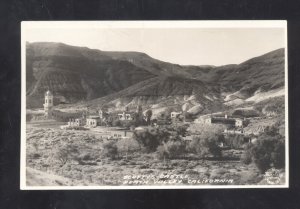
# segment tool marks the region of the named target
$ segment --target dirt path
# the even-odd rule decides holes
[[[57,175],[51,174],[41,171],[31,168],[27,167],[26,170],[26,182],[27,186],[69,186],[76,185],[76,183],[70,179],[63,177]]]

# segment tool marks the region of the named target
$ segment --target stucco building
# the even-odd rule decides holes
[[[94,116],[89,116],[86,120],[86,125],[89,127],[96,127],[100,122],[100,117],[97,115],[92,115]]]

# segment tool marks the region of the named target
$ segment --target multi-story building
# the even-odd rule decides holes
[[[225,116],[221,117],[223,116],[202,116],[194,121],[197,123],[212,124],[221,124],[228,125],[236,127],[240,127],[241,128],[245,126],[246,124],[246,120],[241,118],[237,118],[229,117],[225,114]]]

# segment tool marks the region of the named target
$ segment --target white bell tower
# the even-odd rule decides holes
[[[45,103],[42,105],[44,105],[44,109],[45,117],[50,118],[51,118],[52,114],[53,102],[53,94],[48,90],[45,94]]]

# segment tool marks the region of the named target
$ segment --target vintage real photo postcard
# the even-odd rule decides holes
[[[287,27],[286,21],[80,21],[44,22],[24,21],[22,25],[22,113],[21,136],[21,166],[20,181],[21,189],[28,190],[73,189],[108,189],[239,188],[277,188],[289,186],[288,132]]]

